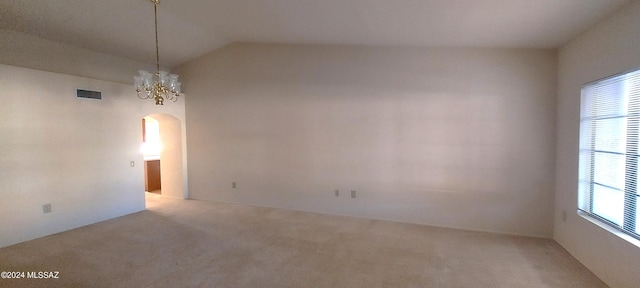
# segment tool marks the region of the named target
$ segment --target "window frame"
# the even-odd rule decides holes
[[[640,167],[640,68],[604,78],[584,84],[581,89],[579,133],[578,193],[577,210],[579,215],[640,247],[640,215],[638,211],[640,175],[638,171]],[[596,157],[598,153],[622,155],[624,159],[624,188],[622,189],[600,183],[595,180]],[[623,128],[625,141],[624,148],[624,153],[596,149],[597,128],[600,121],[617,118],[625,119],[625,124],[618,127]],[[596,184],[611,190],[617,190],[623,193],[622,216],[621,225],[594,212],[594,201]],[[616,81],[622,82],[622,94],[605,95],[607,104],[615,101],[622,96],[624,110],[621,115],[600,116],[589,114],[585,118],[585,104],[590,109],[597,109],[594,98],[600,95],[592,90],[602,88]],[[589,169],[588,189],[584,188],[583,169]],[[588,136],[589,149],[584,149],[583,144]],[[589,160],[583,160],[585,150],[589,153]],[[590,128],[588,133],[583,133],[585,128]],[[586,207],[583,201],[589,201]],[[618,138],[604,138],[609,140]],[[632,85],[630,89],[627,85]],[[582,195],[588,192],[588,195]]]

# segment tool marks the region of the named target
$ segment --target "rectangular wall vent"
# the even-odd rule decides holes
[[[87,90],[77,89],[77,97],[82,98],[98,99],[102,99],[101,94],[101,92],[97,91],[93,91]]]

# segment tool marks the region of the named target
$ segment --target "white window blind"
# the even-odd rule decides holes
[[[640,70],[615,76],[587,84],[581,90],[581,101],[578,209],[603,222],[640,240],[640,211],[637,207],[639,197],[638,192],[639,174],[640,94]]]

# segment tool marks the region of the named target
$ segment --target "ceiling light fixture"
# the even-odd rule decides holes
[[[156,50],[156,77],[154,78],[152,74],[144,70],[139,70],[140,76],[134,76],[134,81],[139,99],[154,99],[156,105],[163,105],[165,99],[174,102],[176,102],[181,94],[180,88],[181,84],[178,80],[178,75],[169,73],[165,71],[160,71],[159,57],[157,7],[161,0],[150,0],[154,5]]]

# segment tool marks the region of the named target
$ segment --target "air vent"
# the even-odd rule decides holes
[[[102,99],[101,94],[101,92],[97,91],[93,91],[87,90],[77,89],[77,97],[82,98],[98,99]]]

